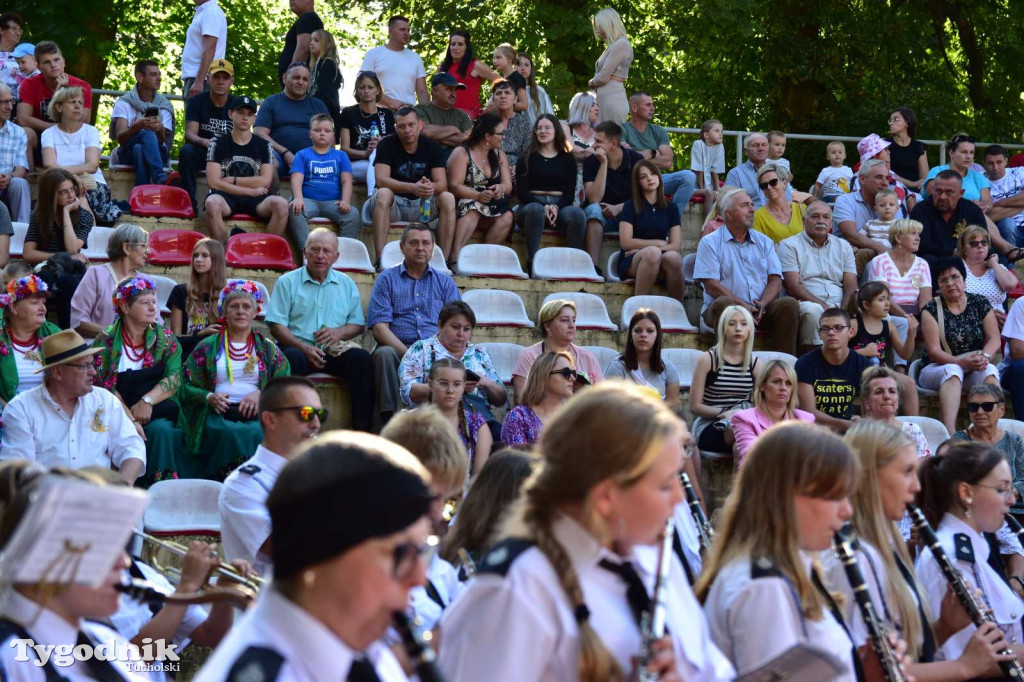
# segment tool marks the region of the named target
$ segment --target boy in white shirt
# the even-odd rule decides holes
[[[785,170],[790,177],[790,184],[792,184],[792,175],[790,162],[784,158],[787,142],[786,135],[781,131],[777,130],[773,130],[767,133],[767,137],[769,144],[769,148],[768,161],[774,163]]]
[[[832,141],[826,147],[826,157],[830,165],[822,169],[812,189],[812,194],[831,205],[835,202],[836,198],[842,194],[849,193],[853,174],[852,169],[845,164],[846,154],[845,145],[839,141]]]
[[[892,248],[889,238],[889,229],[895,219],[900,207],[898,195],[893,190],[886,189],[876,192],[874,210],[878,217],[865,223],[864,231],[869,238],[882,244],[888,248]]]

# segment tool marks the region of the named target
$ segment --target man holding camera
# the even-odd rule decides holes
[[[169,161],[168,147],[174,140],[174,110],[169,100],[158,92],[161,82],[161,72],[156,62],[151,60],[141,60],[136,63],[134,73],[137,84],[114,104],[110,126],[110,137],[119,144],[118,157],[120,162],[135,166],[136,177],[135,184],[163,184],[168,176],[165,167]]]

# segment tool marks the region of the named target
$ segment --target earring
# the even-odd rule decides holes
[[[308,588],[313,586],[316,581],[316,574],[313,570],[309,570],[304,572],[302,578],[304,586]]]
[[[971,510],[969,506],[970,505],[971,505],[973,501],[972,499],[968,499],[965,503],[965,509],[964,514],[966,518],[971,518]]]

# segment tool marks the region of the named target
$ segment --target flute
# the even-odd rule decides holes
[[[656,682],[661,675],[650,672],[648,667],[654,657],[653,644],[665,635],[666,591],[668,582],[672,555],[672,543],[674,535],[674,521],[670,516],[662,533],[658,556],[657,573],[649,610],[642,614],[640,626],[642,640],[641,651],[637,658],[636,678],[637,682]]]
[[[878,616],[856,556],[857,542],[853,537],[844,537],[843,532],[834,535],[833,548],[843,566],[867,631],[868,639],[880,662],[885,682],[906,682],[907,678],[900,666],[900,661],[893,649],[888,637],[888,630],[884,623]]]
[[[907,505],[908,512],[923,544],[931,550],[932,555],[955,595],[960,601],[975,627],[980,627],[987,622],[995,621],[985,608],[978,604],[959,570],[957,570],[948,557],[922,511],[914,505]],[[1024,680],[1024,667],[1015,659],[1010,661],[1003,661],[998,664],[1008,678],[1019,681]],[[1012,649],[1008,648],[998,652],[1005,655],[1013,655]]]
[[[421,682],[444,682],[444,678],[437,664],[435,652],[419,629],[418,625],[405,612],[397,611],[393,614],[394,626],[400,635],[407,654]]]
[[[702,550],[706,553],[710,551],[714,532],[704,513],[688,475],[686,472],[680,472],[680,479],[685,492],[690,509],[696,525]]]

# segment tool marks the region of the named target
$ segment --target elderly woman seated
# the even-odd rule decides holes
[[[107,249],[108,263],[88,268],[71,299],[71,325],[83,338],[91,339],[102,333],[106,327],[114,323],[117,312],[112,302],[115,288],[126,278],[135,278],[143,276],[141,270],[146,265],[148,253],[148,233],[139,226],[124,222],[116,228],[109,238]],[[157,324],[162,324],[159,308],[155,320]]]
[[[501,432],[501,441],[509,447],[530,448],[539,440],[542,429],[547,424],[563,402],[573,395],[577,379],[577,374],[572,357],[567,351],[549,351],[542,354],[531,366],[520,404],[507,413]]]
[[[932,453],[927,440],[921,428],[915,423],[898,419],[897,415],[903,395],[903,384],[898,374],[885,366],[875,366],[865,370],[862,374],[860,391],[862,416],[866,419],[882,421],[900,430],[914,442],[918,458],[929,457]]]
[[[182,469],[183,445],[181,433],[176,426],[180,413],[177,396],[181,385],[181,349],[174,334],[161,326],[157,319],[156,284],[144,277],[127,277],[120,282],[113,293],[112,300],[116,316],[112,324],[97,337],[92,346],[103,349],[94,358],[97,371],[93,379],[94,384],[112,392],[121,400],[140,434],[147,442],[147,470],[143,483],[150,483],[168,478],[189,477],[191,472]]]
[[[1018,435],[1000,427],[999,422],[1005,415],[1005,395],[999,387],[987,384],[973,386],[968,393],[966,404],[970,421],[969,428],[955,432],[952,437],[955,440],[979,441],[993,446],[1005,455],[1010,465],[1013,482],[1019,496],[1024,497],[1024,440]]]
[[[257,410],[261,390],[271,378],[289,374],[290,368],[284,355],[272,340],[253,330],[252,325],[264,298],[254,282],[234,279],[220,292],[218,310],[221,317],[221,332],[206,337],[198,344],[185,363],[180,426],[184,432],[188,451],[197,456],[201,454],[206,460],[196,463],[197,475],[221,481],[236,467],[251,456],[263,438]]]
[[[43,380],[40,350],[42,339],[61,330],[58,326],[46,320],[46,301],[48,294],[48,286],[43,280],[31,274],[9,281],[0,297],[0,307],[3,311],[0,320],[0,410],[17,394],[39,385]]]

